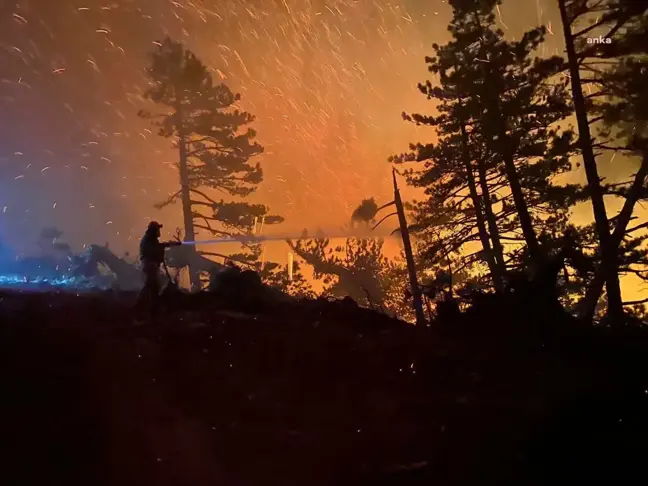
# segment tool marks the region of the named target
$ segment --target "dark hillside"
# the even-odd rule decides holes
[[[542,331],[534,316],[476,313],[456,323],[423,330],[337,304],[302,304],[273,315],[255,316],[240,313],[186,311],[140,327],[132,326],[129,294],[87,294],[4,293],[0,305],[0,367],[2,460],[0,482],[9,485],[235,485],[358,485],[553,484],[565,480],[577,485],[603,481],[614,484],[646,484],[644,446],[648,431],[648,343],[643,332],[613,334],[604,330],[580,329],[561,315],[553,315],[551,331]]]

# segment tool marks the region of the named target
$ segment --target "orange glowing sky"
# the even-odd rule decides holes
[[[286,218],[282,231],[295,231],[304,227],[340,225],[363,197],[373,196],[385,201],[391,196],[390,169],[385,159],[391,154],[406,150],[409,142],[430,140],[435,136],[430,130],[402,122],[401,113],[431,110],[431,106],[416,88],[417,83],[428,78],[424,57],[430,54],[432,42],[444,43],[448,38],[446,27],[451,14],[448,5],[441,0],[430,2],[388,2],[366,1],[344,2],[236,2],[205,14],[206,24],[236,25],[238,33],[219,36],[189,36],[187,42],[223,80],[243,95],[242,105],[257,116],[259,139],[267,151],[263,158],[267,179],[255,199],[266,202]],[[551,25],[552,8],[547,13],[539,2],[517,2],[515,10],[500,9],[502,26],[513,38],[539,21]],[[550,35],[543,54],[553,54],[561,43]],[[175,174],[169,173],[170,185],[174,180]]]
[[[168,141],[151,134],[147,122],[137,119],[136,112],[146,104],[140,98],[146,86],[144,71],[153,42],[168,34],[185,42],[226,84],[243,95],[242,105],[258,117],[255,126],[266,152],[261,159],[267,177],[254,198],[265,203],[287,219],[280,231],[341,225],[363,197],[375,196],[380,200],[390,198],[388,155],[406,150],[409,142],[430,140],[434,134],[401,121],[402,111],[427,111],[430,107],[415,85],[428,78],[424,57],[431,54],[431,43],[447,41],[448,6],[445,1],[385,0],[326,1],[322,0],[172,1],[165,0],[108,2],[72,0],[52,4],[44,0],[23,0],[14,8],[8,8],[2,38],[10,76],[5,77],[3,104],[16,114],[4,125],[20,134],[5,145],[2,205],[8,225],[21,231],[50,222],[59,225],[73,242],[105,240],[120,248],[139,234],[146,217],[162,218],[172,226],[180,222],[177,207],[159,213],[151,207],[173,189],[178,178],[170,164],[175,158]],[[540,21],[549,23],[554,11],[528,0],[501,7],[503,26],[514,36]],[[550,38],[546,49],[557,44]]]
[[[168,142],[151,132],[151,127],[135,114],[144,104],[146,54],[154,48],[153,42],[168,34],[186,43],[220,79],[242,95],[242,106],[258,117],[254,125],[266,153],[260,158],[267,177],[252,200],[265,203],[287,220],[276,232],[298,232],[303,228],[331,228],[345,224],[353,208],[364,198],[374,196],[380,201],[391,198],[390,168],[386,160],[390,154],[406,151],[409,142],[430,141],[435,134],[402,121],[401,112],[430,112],[430,103],[417,91],[416,84],[429,78],[424,57],[432,54],[431,44],[447,42],[450,8],[444,0],[116,0],[22,0],[0,8],[3,73],[1,106],[7,115],[1,120],[0,175],[0,230],[7,239],[31,235],[47,224],[59,226],[74,245],[107,241],[117,250],[133,250],[148,217],[163,220],[170,230],[182,220],[177,205],[158,212],[152,207],[177,185],[177,175],[170,163],[177,159]],[[505,0],[499,12],[500,25],[512,38],[541,23],[551,31],[540,55],[552,55],[562,50],[557,10],[554,0]],[[619,167],[603,163],[603,173],[615,178]],[[581,209],[578,218],[589,218],[589,208]],[[413,197],[413,191],[405,189],[405,197]]]

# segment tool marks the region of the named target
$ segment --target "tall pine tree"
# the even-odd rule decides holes
[[[579,143],[588,180],[588,188],[594,211],[596,231],[599,241],[599,263],[595,276],[579,309],[586,319],[592,319],[605,283],[608,316],[615,322],[622,322],[623,305],[618,274],[631,273],[648,279],[644,245],[646,225],[629,226],[637,202],[646,196],[646,180],[648,176],[647,137],[646,125],[648,98],[645,88],[647,70],[648,20],[648,5],[634,0],[558,0],[562,20],[576,113],[579,129]],[[597,164],[603,154],[610,151],[637,158],[637,171],[623,183],[605,184],[601,181]],[[624,199],[621,211],[610,218],[605,202],[607,196],[618,196]],[[595,126],[597,138],[591,134]]]
[[[236,108],[240,97],[223,84],[214,84],[212,77],[205,65],[179,42],[166,38],[151,56],[151,66],[146,70],[151,83],[146,95],[152,101],[169,109],[159,115],[141,110],[140,116],[154,120],[161,136],[173,139],[179,155],[178,162],[180,189],[157,207],[173,203],[179,199],[182,203],[185,240],[194,240],[198,229],[219,237],[233,237],[251,233],[256,220],[265,217],[265,224],[276,224],[282,221],[281,217],[268,214],[268,208],[261,204],[251,204],[230,198],[234,197],[243,198],[252,194],[264,177],[259,163],[252,163],[252,159],[263,152],[263,148],[255,141],[256,132],[247,126],[255,120],[252,115]],[[198,273],[190,269],[192,288],[199,285]],[[225,195],[229,200],[210,196],[215,192]]]
[[[500,288],[503,274],[527,256],[538,266],[546,256],[539,242],[567,227],[569,207],[579,198],[578,186],[559,186],[554,183],[555,176],[572,169],[568,158],[571,132],[561,132],[557,124],[570,113],[565,85],[554,81],[563,68],[563,61],[558,57],[542,60],[532,56],[544,37],[544,28],[530,30],[518,41],[505,41],[503,31],[495,28],[493,10],[498,1],[451,0],[454,13],[449,29],[454,39],[444,46],[434,45],[436,56],[426,59],[430,71],[438,76],[439,82],[435,87],[430,81],[418,87],[428,98],[437,101],[438,116],[404,115],[407,120],[434,127],[440,139],[437,144],[413,145],[411,153],[394,159],[398,162],[424,161],[424,169],[409,172],[411,184],[426,188],[427,200],[415,206],[416,227],[429,249],[428,253],[439,264],[452,252],[462,252],[465,266],[486,262],[496,288]],[[474,242],[480,245],[471,252],[469,245]],[[519,243],[526,247],[522,252]]]

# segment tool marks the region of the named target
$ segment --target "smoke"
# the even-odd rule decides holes
[[[15,258],[15,252],[4,242],[0,232],[0,270]]]
[[[64,231],[73,248],[80,249],[84,244],[109,242],[116,252],[133,250],[149,218],[163,220],[169,228],[181,223],[177,205],[158,212],[153,207],[177,187],[177,172],[172,164],[177,158],[170,141],[157,136],[153,127],[136,116],[138,109],[147,108],[142,97],[147,82],[144,71],[153,42],[168,34],[186,43],[211,69],[214,77],[242,94],[242,107],[257,116],[254,126],[266,151],[261,160],[266,177],[252,201],[269,205],[273,212],[287,218],[282,231],[297,231],[309,223],[332,227],[346,221],[363,194],[375,194],[379,203],[391,197],[389,166],[385,161],[390,154],[407,149],[408,142],[429,141],[430,135],[401,121],[401,112],[429,110],[415,84],[428,78],[423,56],[431,54],[430,44],[447,39],[448,6],[438,2],[367,0],[348,2],[273,0],[170,2],[163,0],[135,0],[118,2],[29,0],[3,8],[0,57],[3,69],[0,87],[0,209],[0,219],[13,246],[31,247],[42,227],[54,224]],[[521,8],[503,12],[507,20],[516,11],[536,10],[530,0]]]

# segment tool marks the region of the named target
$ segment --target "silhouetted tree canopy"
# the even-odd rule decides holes
[[[156,207],[162,207],[181,199],[183,206],[186,239],[195,239],[195,229],[219,236],[237,236],[251,233],[256,219],[265,218],[265,224],[278,224],[284,219],[268,213],[269,209],[261,204],[251,204],[230,198],[243,198],[252,194],[264,178],[260,163],[252,163],[253,159],[262,153],[263,149],[255,140],[256,132],[249,127],[255,117],[236,106],[241,97],[224,84],[215,84],[206,66],[179,42],[166,38],[151,56],[151,66],[146,70],[152,85],[145,95],[152,101],[170,110],[159,114],[141,111],[140,116],[154,120],[161,136],[172,139],[179,152],[179,168],[181,188]],[[214,192],[227,196],[228,200],[214,198]]]
[[[622,302],[618,281],[620,276],[631,275],[646,280],[648,275],[645,240],[647,225],[637,221],[634,214],[637,203],[648,196],[646,181],[648,174],[648,135],[646,122],[648,102],[648,92],[645,87],[648,62],[646,47],[648,43],[648,4],[632,0],[559,0],[571,68],[577,67],[580,83],[573,82],[576,113],[581,119],[579,145],[586,167],[589,163],[588,183],[595,215],[601,220],[603,229],[593,226],[589,229],[595,234],[598,246],[591,251],[598,265],[586,296],[580,306],[581,313],[587,318],[592,316],[601,299],[604,283],[613,289],[612,298],[602,300],[613,317],[620,317]],[[598,164],[604,157],[614,165],[615,181],[600,181]],[[615,215],[608,204],[616,198],[621,198],[620,211]],[[626,173],[629,160],[632,172]],[[590,42],[594,38],[605,42]]]
[[[573,134],[557,125],[571,113],[565,82],[558,77],[564,68],[564,62],[559,56],[541,60],[533,55],[544,40],[545,30],[542,26],[527,32],[517,41],[506,41],[503,32],[495,27],[494,8],[499,1],[451,1],[454,15],[449,29],[453,39],[444,46],[433,45],[435,56],[426,59],[429,71],[438,79],[419,85],[420,92],[435,103],[436,115],[404,114],[405,120],[434,128],[438,136],[437,143],[410,145],[411,152],[390,158],[395,163],[416,163],[416,167],[407,172],[409,183],[425,189],[426,199],[411,204],[414,220],[412,227],[418,238],[421,254],[430,267],[450,267],[452,272],[480,273],[489,276],[496,288],[501,288],[506,272],[534,261],[539,266],[551,251],[552,243],[568,226],[570,206],[585,198],[579,185],[558,185],[557,176],[572,170],[569,158]]]
[[[402,297],[408,284],[406,266],[400,261],[392,261],[383,254],[383,240],[349,238],[341,245],[333,246],[328,239],[288,241],[288,243],[296,255],[313,268],[314,277],[324,283],[324,293],[336,297],[349,296],[361,305],[372,306],[407,318],[411,318],[411,309]]]
[[[374,198],[370,198],[368,199],[364,199],[360,205],[355,209],[352,215],[352,222],[358,222],[367,224],[375,220],[378,210],[378,206]]]

